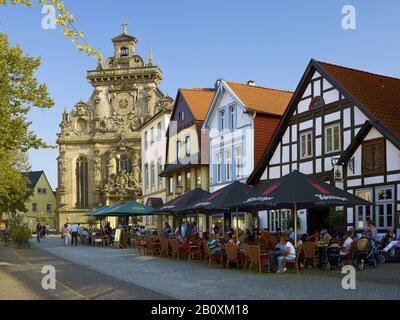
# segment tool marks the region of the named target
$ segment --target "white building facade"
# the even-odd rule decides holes
[[[361,232],[366,226],[366,220],[371,219],[382,234],[389,228],[399,228],[400,196],[400,131],[397,98],[400,94],[400,79],[396,79],[333,65],[312,60],[307,68],[305,73],[271,142],[267,147],[260,163],[248,180],[249,184],[272,180],[296,170],[318,177],[323,180],[371,202],[372,206],[362,206],[344,209],[348,228],[353,228]],[[323,227],[329,228],[329,210],[310,209],[299,211],[301,222],[301,233],[312,232]],[[281,214],[272,211],[260,213],[263,226],[275,231],[279,228],[285,231],[285,225],[289,212],[285,211]]]
[[[143,203],[154,207],[158,207],[162,205],[166,202],[166,178],[158,175],[164,170],[166,158],[166,148],[167,142],[166,131],[169,124],[172,107],[159,113],[158,113],[141,127],[141,138],[142,162],[142,183]],[[157,228],[162,226],[162,216],[145,216],[143,222],[147,228]]]

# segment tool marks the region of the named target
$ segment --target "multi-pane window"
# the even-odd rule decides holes
[[[155,166],[154,162],[151,162],[150,169],[150,182],[152,187],[155,186]]]
[[[366,227],[366,223],[367,219],[373,220],[373,211],[372,206],[356,206],[356,217],[357,215],[356,228],[359,229],[365,229]],[[372,202],[372,191],[373,190],[370,189],[366,190],[357,190],[356,193],[357,196],[367,201]]]
[[[190,191],[191,189],[191,174],[188,170],[188,172],[186,172],[185,177],[185,191]]]
[[[220,112],[219,110],[219,124],[220,130],[224,130],[225,128],[225,110],[221,110]]]
[[[185,151],[186,157],[189,157],[191,153],[191,149],[190,136],[186,136],[185,141]]]
[[[162,131],[162,129],[161,122],[158,122],[157,127],[157,140],[160,141],[161,141]]]
[[[76,204],[77,208],[87,208],[88,206],[88,162],[86,158],[85,157],[81,157],[77,160],[76,165],[76,198]]]
[[[201,187],[201,169],[196,169],[196,187]]]
[[[242,146],[238,146],[235,148],[235,152],[236,170],[236,178],[239,179],[242,177],[243,173],[243,157]]]
[[[149,165],[147,164],[145,164],[144,169],[144,182],[145,188],[146,190],[149,186]]]
[[[158,173],[158,184],[159,186],[162,185],[162,176],[161,178],[160,173],[163,171],[163,167],[162,162],[160,157],[157,161]]]
[[[300,155],[302,159],[310,157],[313,155],[313,135],[312,131],[308,131],[300,134]]]
[[[363,143],[362,148],[362,161],[363,175],[367,175],[380,174],[384,173],[385,169],[385,141],[382,137],[378,139],[370,140]]]
[[[52,205],[51,204],[48,204],[46,205],[47,213],[52,213]]]
[[[148,145],[148,135],[147,130],[144,134],[144,148],[147,149]]]
[[[153,126],[150,130],[150,143],[151,145],[154,144],[154,128]]]
[[[168,180],[168,193],[171,194],[173,193],[173,177],[169,177]]]
[[[325,139],[326,153],[328,153],[340,151],[340,124],[336,124],[325,128]]]
[[[181,194],[182,192],[182,175],[178,175],[177,178],[176,193]]]
[[[222,180],[222,163],[221,154],[222,153],[218,152],[215,154],[215,158],[217,170],[217,182],[221,182]]]
[[[128,155],[124,154],[122,154],[117,162],[117,172],[120,172],[124,171],[129,174],[132,172],[132,161],[133,160],[129,159]]]
[[[389,228],[394,226],[394,214],[395,210],[394,191],[394,187],[384,187],[380,188],[376,188],[375,192],[376,198],[376,226],[379,228]]]
[[[291,218],[291,210],[270,210],[268,216],[268,221],[269,231],[272,232],[276,232],[279,230],[282,232],[287,232],[288,228],[287,227],[287,223],[290,216]]]
[[[231,181],[232,179],[232,151],[230,150],[226,150],[225,152],[226,170],[226,179],[227,181]]]
[[[47,189],[45,188],[38,188],[37,190],[39,195],[46,195],[47,193]]]
[[[233,130],[235,129],[235,108],[236,107],[232,106],[230,107],[229,108],[229,116],[230,122],[229,126],[230,124],[230,129]]]
[[[32,210],[33,212],[37,212],[38,210],[38,204],[36,203],[32,203]]]
[[[182,111],[178,113],[178,118],[180,121],[184,121],[185,117],[184,111]]]

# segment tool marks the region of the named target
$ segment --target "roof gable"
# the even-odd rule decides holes
[[[33,189],[34,189],[39,180],[41,176],[44,172],[42,171],[31,171],[33,172],[28,172],[24,173],[28,179],[29,180],[28,184],[28,188],[32,190]]]
[[[256,183],[261,177],[264,171],[283,135],[288,125],[288,121],[292,115],[299,101],[303,96],[307,85],[316,71],[329,81],[333,86],[360,108],[369,119],[371,125],[387,137],[391,142],[400,148],[400,126],[395,126],[394,122],[400,123],[399,103],[400,101],[400,79],[393,78],[372,74],[367,72],[316,61],[312,59],[306,69],[286,110],[270,143],[266,148],[260,161],[253,172],[248,179],[248,183]],[[388,119],[391,115],[397,120]],[[385,89],[385,83],[389,87]],[[382,93],[382,101],[379,99]]]
[[[202,88],[196,88],[192,89],[179,89],[181,95],[185,101],[193,116],[197,121],[204,121],[212,101],[215,94],[214,89]]]

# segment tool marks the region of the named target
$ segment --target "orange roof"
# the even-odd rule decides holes
[[[245,84],[238,83],[227,81],[225,82],[245,106],[251,110],[259,112],[277,115],[283,115],[293,94],[293,92],[262,87]]]
[[[318,61],[322,68],[326,70],[329,74],[339,82],[357,99],[386,127],[399,138],[400,136],[400,79],[371,73]]]
[[[213,89],[205,88],[194,88],[190,89],[180,89],[180,92],[185,100],[192,113],[194,118],[198,121],[202,121],[205,120],[207,113],[213,99],[215,92]]]

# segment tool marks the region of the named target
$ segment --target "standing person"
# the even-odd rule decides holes
[[[193,235],[198,233],[198,229],[197,224],[196,222],[193,222],[191,234]]]
[[[48,224],[46,224],[46,237],[48,238],[50,234],[50,228]]]
[[[40,243],[41,231],[41,226],[39,222],[36,227],[37,242]]]
[[[70,229],[71,231],[71,245],[72,247],[75,241],[75,246],[77,246],[77,239],[79,230],[79,226],[78,225],[74,223],[75,224],[72,224]]]
[[[68,245],[69,237],[70,230],[69,229],[67,225],[68,224],[64,224],[64,226],[61,231],[62,231],[62,237],[64,241],[64,245]]]

